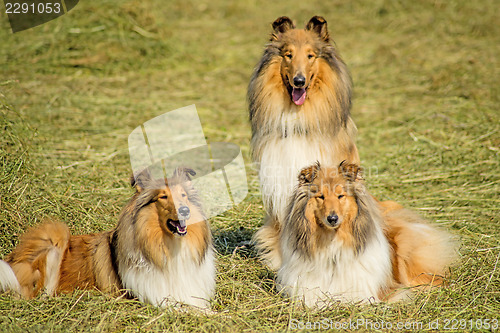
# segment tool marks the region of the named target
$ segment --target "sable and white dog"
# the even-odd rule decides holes
[[[257,233],[254,238],[262,257],[273,270],[279,268],[279,256],[275,253],[267,253],[265,249],[276,248],[272,244],[278,241],[273,235],[277,234],[285,222],[287,201],[297,183],[296,176],[302,168],[316,161],[329,165],[338,165],[343,159],[358,163],[359,157],[355,143],[356,127],[350,115],[352,87],[351,80],[346,66],[340,57],[331,41],[326,20],[319,16],[313,16],[304,29],[296,29],[289,17],[280,17],[273,24],[273,32],[262,57],[253,74],[248,89],[249,110],[252,129],[252,159],[258,164],[263,202],[268,215],[265,224]]]
[[[291,297],[303,300],[307,306],[321,305],[331,300],[338,300],[346,302],[396,300],[408,293],[393,293],[397,288],[438,285],[442,283],[448,266],[454,257],[454,247],[450,235],[429,225],[414,213],[391,201],[379,202],[369,194],[359,175],[359,167],[353,164],[341,164],[339,168],[323,168],[318,163],[302,170],[298,178],[299,184],[289,202],[287,210],[286,226],[279,234],[279,243],[282,259],[277,275],[279,288]]]
[[[51,221],[29,231],[21,237],[19,245],[0,264],[0,291],[13,290],[25,298],[32,298],[42,291],[50,295],[81,289],[97,289],[108,292],[117,292],[123,289],[141,301],[160,306],[178,302],[202,308],[209,308],[209,302],[215,291],[215,262],[211,231],[202,211],[199,198],[191,183],[190,177],[195,171],[185,168],[178,168],[170,179],[152,179],[147,170],[131,180],[137,191],[122,211],[116,228],[111,231],[87,235],[71,235],[67,226],[59,222]]]

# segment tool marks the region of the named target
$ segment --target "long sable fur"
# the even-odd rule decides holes
[[[292,234],[295,240],[297,249],[307,256],[311,256],[320,249],[316,248],[317,242],[313,240],[315,233],[311,229],[311,223],[305,215],[306,207],[309,201],[318,190],[317,185],[312,183],[318,176],[321,167],[319,161],[316,164],[308,168],[304,168],[299,177],[299,184],[293,196],[290,200],[288,208],[287,224],[288,232]],[[356,253],[360,253],[364,251],[367,243],[373,235],[375,224],[382,220],[380,212],[376,209],[376,202],[368,193],[363,185],[359,182],[349,182],[347,191],[348,195],[356,198],[357,210],[356,218],[348,223],[348,234],[352,236],[352,241],[350,245],[354,247]],[[322,230],[327,233],[328,231]]]
[[[309,103],[316,103],[308,109],[314,112],[307,119],[307,123],[303,123],[298,127],[283,130],[275,121],[280,108],[287,109],[293,108],[287,88],[281,77],[282,48],[288,43],[292,44],[297,43],[293,36],[288,36],[295,26],[288,17],[280,17],[273,24],[274,30],[261,58],[254,70],[248,87],[247,96],[249,107],[249,116],[252,128],[252,155],[255,162],[260,160],[262,141],[269,135],[285,136],[287,130],[292,134],[305,135],[312,133],[325,135],[325,140],[331,140],[330,136],[335,138],[341,127],[345,129],[349,138],[352,142],[345,142],[347,153],[355,152],[354,140],[356,129],[350,117],[352,93],[352,81],[346,65],[331,42],[327,29],[327,24],[324,18],[315,15],[307,25],[305,31],[309,38],[313,40],[313,46],[317,54],[318,70],[307,91]],[[358,162],[357,151],[352,162]],[[348,140],[342,137],[338,140]]]
[[[348,160],[355,163],[359,163],[359,155],[355,143],[356,127],[350,115],[352,92],[352,83],[347,67],[339,55],[328,33],[326,19],[316,16],[309,21],[304,29],[296,29],[292,21],[287,17],[280,17],[273,24],[273,32],[260,60],[253,73],[248,88],[249,116],[252,128],[251,148],[253,161],[258,168],[264,207],[267,214],[264,224],[253,237],[260,256],[271,269],[276,269],[279,265],[279,234],[281,229],[285,227],[287,198],[293,194],[293,188],[296,183],[296,174],[304,167],[315,160],[328,164],[336,164],[343,160]],[[293,89],[290,77],[294,67],[300,65],[300,72],[310,81],[305,87],[303,104],[296,104],[293,100]],[[294,59],[286,60],[287,49],[293,49],[298,51]],[[308,52],[314,53],[314,61],[306,63],[309,56]]]
[[[308,306],[324,301],[324,295],[329,294],[342,300],[362,301],[372,297],[376,300],[393,301],[403,299],[411,293],[406,290],[397,290],[401,287],[412,287],[425,288],[442,284],[448,268],[455,259],[454,249],[456,245],[451,236],[445,232],[426,223],[422,218],[393,201],[379,202],[368,192],[360,175],[360,170],[357,165],[341,163],[338,169],[322,167],[318,162],[302,170],[298,178],[299,184],[289,202],[286,227],[280,231],[279,237],[282,260],[278,272],[278,284],[290,296],[304,298]],[[329,214],[336,213],[339,217],[339,224],[335,227],[327,225],[322,218],[326,217],[325,213]],[[346,199],[353,198],[356,205]],[[336,191],[340,185],[340,191]]]
[[[172,257],[180,255],[169,244],[180,241],[193,243],[190,255],[199,266],[206,259],[208,250],[213,251],[210,230],[203,214],[199,195],[191,185],[189,175],[193,175],[194,171],[185,168],[176,170],[173,177],[166,180],[153,180],[147,171],[132,179],[131,183],[137,190],[120,214],[117,227],[113,230],[97,234],[83,235],[71,235],[66,225],[56,221],[48,221],[21,236],[20,243],[5,259],[0,266],[0,278],[7,280],[0,282],[0,291],[12,289],[25,298],[31,298],[43,291],[50,295],[65,292],[70,292],[77,288],[82,289],[96,288],[106,292],[116,293],[124,288],[120,272],[136,267],[129,261],[132,256],[143,258],[152,263],[151,268],[166,269],[168,279],[168,270],[166,266]],[[174,234],[164,231],[160,226],[159,216],[155,207],[160,191],[167,186],[171,188],[175,186],[182,186],[189,198],[193,214],[198,214],[199,222],[189,226],[187,235],[174,241]],[[9,269],[14,273],[14,277],[10,276]],[[209,275],[201,278],[211,279]],[[130,296],[135,296],[132,289]],[[11,268],[5,267],[6,262]]]
[[[318,52],[318,58],[326,62],[328,66],[335,74],[338,79],[333,85],[331,92],[332,113],[328,124],[323,124],[333,132],[337,132],[339,126],[345,126],[350,116],[352,93],[352,81],[347,67],[339,55],[334,45],[329,43],[330,39],[322,40],[318,37],[316,40],[315,47]],[[264,74],[268,71],[270,66],[281,61],[281,50],[286,41],[283,38],[286,31],[290,28],[296,28],[292,25],[287,29],[281,32],[273,33],[269,43],[267,44],[262,57],[260,61],[257,65],[253,73],[249,84],[247,96],[249,105],[249,115],[252,127],[252,132],[255,136],[261,129],[261,125],[265,120],[266,102],[271,94],[270,91],[276,89],[276,87],[268,85],[264,81]],[[310,96],[315,91],[310,91]],[[333,84],[331,83],[325,82],[325,84]]]

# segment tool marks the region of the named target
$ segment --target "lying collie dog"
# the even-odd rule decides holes
[[[279,235],[282,260],[277,276],[279,289],[291,297],[303,300],[307,306],[321,305],[330,300],[338,300],[346,302],[376,302],[382,300],[397,300],[410,293],[406,290],[395,292],[400,287],[432,286],[441,284],[454,252],[450,236],[424,222],[421,218],[392,201],[379,202],[368,193],[359,175],[359,168],[353,164],[341,164],[339,168],[322,168],[319,163],[302,170],[299,176],[299,184],[290,200],[287,210],[286,226]]]
[[[194,170],[179,167],[170,179],[153,180],[146,171],[131,180],[136,192],[121,213],[117,226],[114,230],[97,234],[71,236],[67,226],[58,222],[47,222],[23,235],[18,246],[0,264],[0,290],[12,290],[27,298],[34,297],[41,291],[51,295],[63,292],[70,292],[75,289],[97,289],[108,292],[116,292],[123,289],[141,301],[164,307],[171,302],[179,302],[207,309],[215,288],[215,262],[210,229],[201,209],[200,201],[190,181],[190,175],[194,175]]]
[[[271,268],[277,268],[279,263],[271,261],[278,256],[274,253],[266,253],[263,249],[271,247],[267,242],[278,242],[270,237],[281,228],[286,216],[286,208],[287,200],[296,185],[296,175],[304,167],[318,161],[326,165],[338,165],[343,159],[359,163],[359,156],[355,143],[356,127],[350,115],[352,83],[347,68],[331,42],[325,19],[316,15],[309,21],[304,29],[296,29],[289,17],[280,17],[273,24],[274,31],[261,59],[254,72],[248,88],[249,111],[252,128],[252,157],[258,166],[263,202],[268,215],[265,225],[259,230],[254,239],[264,259]]]

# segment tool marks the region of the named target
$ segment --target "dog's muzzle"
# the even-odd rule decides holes
[[[187,226],[186,222],[190,217],[190,211],[189,207],[185,206],[181,206],[177,211],[178,220],[173,220],[171,219],[167,220],[167,225],[171,232],[178,235],[183,236],[187,234]]]
[[[190,211],[189,207],[185,206],[181,206],[178,210],[178,215],[180,219],[187,220],[190,218]]]
[[[339,218],[337,214],[333,213],[329,215],[328,215],[326,219],[329,225],[333,227],[335,227],[339,225]]]
[[[297,74],[293,79],[293,83],[296,88],[302,88],[304,87],[306,82],[306,78],[301,74]]]

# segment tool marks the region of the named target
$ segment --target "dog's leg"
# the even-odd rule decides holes
[[[275,271],[278,270],[281,265],[281,261],[280,240],[280,226],[278,221],[274,216],[267,215],[265,219],[265,223],[255,234],[252,239],[255,244],[258,251],[260,257],[263,261],[270,269]]]

